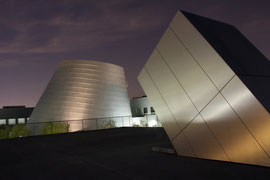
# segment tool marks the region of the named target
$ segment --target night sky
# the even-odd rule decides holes
[[[143,96],[144,94],[136,78],[166,28],[178,9],[184,10],[234,25],[270,60],[270,0],[162,0],[47,0],[0,0],[0,107],[6,105],[18,105],[35,106],[58,64],[61,60],[84,59],[103,61],[119,65],[125,68],[126,76],[129,83],[129,97]]]

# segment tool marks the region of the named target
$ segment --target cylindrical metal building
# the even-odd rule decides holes
[[[113,64],[102,62],[86,60],[67,60],[61,62],[41,97],[28,122],[30,123],[35,122],[46,122],[65,121],[69,121],[70,129],[72,131],[80,130],[81,125],[75,125],[79,120],[97,118],[123,116],[131,116],[130,105],[127,90],[127,85],[123,68]],[[94,126],[92,123],[85,123],[81,126]]]

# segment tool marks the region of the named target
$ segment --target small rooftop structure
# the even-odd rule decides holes
[[[33,107],[19,106],[3,106],[2,110],[1,108],[0,111],[0,125],[10,125],[21,124],[25,124],[29,118],[34,108]]]

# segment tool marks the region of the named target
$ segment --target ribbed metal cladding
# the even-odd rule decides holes
[[[124,70],[122,67],[112,64],[103,62],[86,60],[66,60],[61,62],[37,104],[30,118],[29,122],[41,122],[78,120],[104,117],[127,116],[131,115],[129,100],[127,91],[127,87]]]

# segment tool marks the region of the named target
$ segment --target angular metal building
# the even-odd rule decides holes
[[[138,77],[139,81],[155,110],[176,150],[179,155],[209,159],[236,162],[266,166],[270,166],[270,62],[233,26],[179,10],[160,40]]]
[[[130,104],[127,91],[127,85],[123,68],[113,64],[103,62],[86,60],[67,60],[61,62],[37,104],[36,107],[31,115],[28,123],[39,122],[44,122],[67,121],[69,124],[70,131],[74,131],[81,130],[81,128],[88,129],[96,129],[97,126],[96,121],[84,121],[84,124],[78,120],[85,120],[95,118],[123,116],[131,116]]]

